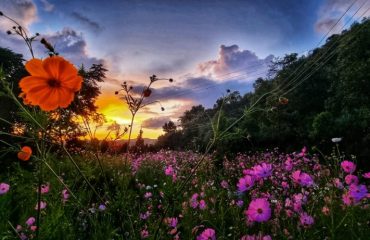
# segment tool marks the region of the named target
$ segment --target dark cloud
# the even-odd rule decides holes
[[[188,64],[188,60],[184,59],[178,59],[173,61],[172,61],[169,63],[162,63],[154,62],[150,64],[150,68],[144,71],[149,72],[150,72],[157,75],[168,75],[173,74],[173,73],[183,69]],[[168,76],[163,76],[166,77]]]
[[[247,50],[240,50],[238,45],[232,45],[230,46],[220,45],[219,56],[217,60],[212,60],[199,64],[198,68],[201,74],[206,75],[210,75],[216,78],[224,79],[226,74],[227,79],[231,79],[233,75],[228,73],[235,71],[235,75],[245,74],[246,77],[255,73],[267,73],[268,67],[274,55],[270,55],[263,59],[260,59],[254,52]]]
[[[157,118],[151,118],[146,120],[142,122],[142,127],[145,128],[152,129],[156,129],[161,128],[164,124],[165,123],[171,120],[169,117],[159,117]]]
[[[86,41],[81,33],[78,33],[74,30],[70,28],[64,28],[63,30],[52,34],[44,35],[44,36],[55,48],[58,53],[63,56],[67,58],[75,64],[75,65],[80,66],[83,64],[84,66],[89,67],[93,64],[97,64],[101,63],[104,64],[104,61],[101,59],[99,59],[89,56],[86,48],[87,44]],[[37,50],[41,56],[45,55],[45,50],[41,44],[38,44]]]
[[[96,32],[100,32],[103,28],[98,22],[96,22],[85,16],[80,13],[73,11],[71,14],[71,16],[82,24],[94,31]]]

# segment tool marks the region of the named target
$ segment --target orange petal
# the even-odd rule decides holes
[[[48,87],[36,87],[38,88],[34,88],[26,94],[26,98],[34,105],[38,105],[42,102],[41,98],[42,98],[46,95],[50,95],[52,91],[52,89]]]
[[[82,85],[82,82],[83,80],[81,76],[75,75],[77,76],[72,76],[68,78],[62,82],[62,86],[70,89],[75,92],[80,90]]]
[[[47,79],[39,77],[32,76],[28,76],[23,78],[22,78],[20,82],[19,81],[19,86],[22,90],[24,92],[27,94],[27,92],[31,90],[32,88],[37,87],[41,87],[39,86],[46,87],[47,87]]]
[[[60,79],[60,66],[61,62],[66,61],[61,57],[57,56],[53,56],[48,58],[43,61],[43,67],[48,74],[53,78],[56,79]]]
[[[60,80],[63,81],[64,81],[70,78],[78,75],[78,71],[71,63],[66,60],[65,60],[60,63]]]
[[[42,60],[38,59],[32,59],[28,61],[27,62],[25,65],[26,70],[33,76],[37,77],[48,78],[48,74],[47,73],[44,69]]]
[[[60,92],[59,106],[63,108],[67,108],[71,103],[74,99],[74,92],[69,90],[70,89],[62,88],[61,87]]]

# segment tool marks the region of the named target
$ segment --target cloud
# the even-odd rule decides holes
[[[256,74],[266,74],[270,63],[273,58],[273,55],[270,55],[263,59],[261,59],[253,52],[249,50],[240,50],[238,45],[232,45],[230,46],[220,45],[219,56],[217,60],[212,60],[202,63],[198,65],[198,71],[203,75],[212,77],[219,81],[226,81],[230,79],[234,76],[239,76],[243,74],[244,77],[252,77]],[[234,72],[234,74],[230,74],[230,72]]]
[[[152,129],[156,129],[161,128],[164,124],[165,123],[171,120],[170,118],[166,116],[167,117],[150,118],[142,122],[142,127],[145,128]]]
[[[1,11],[8,16],[15,20],[22,26],[27,28],[38,19],[37,10],[36,6],[32,0],[2,0],[1,3],[1,7],[0,11]],[[3,17],[0,17],[0,29],[1,31],[5,31],[11,29],[14,25],[14,23]]]
[[[82,24],[94,31],[96,32],[100,32],[103,28],[99,23],[92,20],[85,16],[80,13],[73,11],[71,14],[71,16]]]
[[[344,13],[346,12],[353,2],[352,0],[326,0],[319,10],[318,14],[318,18],[315,25],[315,30],[321,33],[325,33],[331,30],[332,34],[336,33],[340,33],[343,29],[345,22],[345,17],[342,18],[334,28],[333,27]],[[347,17],[351,17],[362,5],[362,7],[356,15],[353,20],[356,20],[360,15],[364,14],[363,17],[370,16],[370,12],[363,14],[369,6],[369,3],[365,3],[367,0],[363,1],[356,1],[350,9],[345,15]]]
[[[93,64],[97,64],[101,63],[104,64],[104,60],[89,56],[88,52],[86,47],[87,45],[86,41],[81,33],[78,33],[74,30],[70,28],[64,28],[64,29],[51,34],[43,35],[54,47],[55,45],[55,50],[63,56],[67,58],[71,61],[76,65],[80,66],[82,64],[87,67],[89,67]],[[37,49],[41,57],[45,52],[45,50],[41,44],[37,44]]]
[[[43,7],[44,11],[48,12],[52,12],[54,9],[54,5],[49,2],[46,0],[40,0],[43,5]]]

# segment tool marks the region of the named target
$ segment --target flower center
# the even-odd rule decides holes
[[[61,84],[59,80],[55,79],[49,79],[47,83],[51,88],[57,88],[61,87]]]
[[[261,214],[262,212],[263,214],[263,211],[260,207],[258,210],[257,208],[257,213]]]

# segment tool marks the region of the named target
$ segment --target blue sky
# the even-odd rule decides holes
[[[39,32],[56,46],[57,51],[77,65],[89,66],[93,63],[103,63],[109,70],[107,81],[102,85],[103,94],[99,102],[100,110],[107,115],[125,115],[126,111],[121,111],[123,103],[111,96],[122,81],[128,81],[135,85],[144,85],[150,75],[155,74],[161,77],[171,77],[175,79],[174,84],[164,83],[154,86],[153,97],[157,91],[157,97],[169,111],[156,113],[155,106],[144,113],[143,118],[150,116],[151,119],[175,119],[185,110],[196,104],[201,104],[211,107],[215,101],[228,88],[244,93],[251,90],[253,82],[257,77],[264,77],[271,59],[293,52],[300,53],[314,48],[322,37],[353,2],[353,7],[331,33],[339,32],[344,23],[365,0],[272,0],[260,1],[246,0],[242,1],[198,0],[115,0],[111,1],[85,0],[0,0],[0,10],[19,21],[33,32]],[[26,53],[19,41],[2,33],[0,37],[0,46],[10,48],[17,52]],[[0,19],[0,30],[4,31],[12,26]],[[35,46],[37,54],[40,58],[46,56],[41,46]]]

